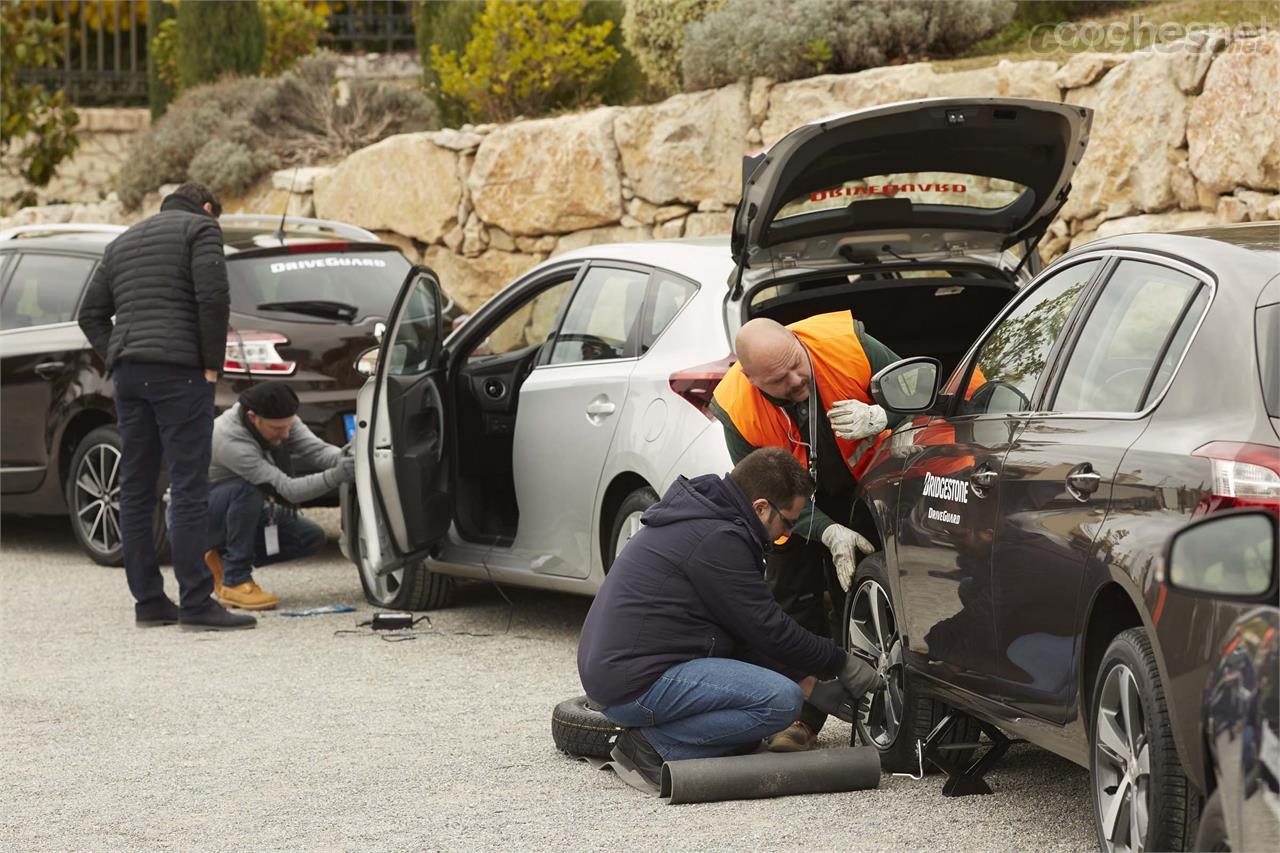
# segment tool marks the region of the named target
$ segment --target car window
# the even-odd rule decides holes
[[[412,375],[425,372],[431,368],[431,360],[440,331],[435,284],[425,275],[418,275],[398,315],[389,350],[387,369],[388,375]]]
[[[1280,418],[1280,302],[1257,309],[1255,321],[1255,340],[1258,356],[1258,363],[1266,407],[1270,416]]]
[[[412,264],[399,251],[385,250],[346,251],[336,248],[331,251],[324,250],[252,256],[231,254],[227,266],[232,312],[295,321],[324,321],[327,314],[314,303],[334,303],[355,308],[355,319],[387,316]]]
[[[574,295],[556,339],[549,364],[560,364],[621,358],[628,354],[628,341],[634,337],[648,281],[648,273],[607,267],[592,267],[586,274]]]
[[[697,286],[689,281],[661,271],[655,271],[651,287],[651,301],[648,307],[641,340],[641,354],[647,351],[679,312],[684,305],[697,291]]]
[[[1207,291],[1199,298],[1200,283],[1196,278],[1155,264],[1125,259],[1115,268],[1083,326],[1062,375],[1051,409],[1055,411],[1108,412],[1138,412],[1148,398],[1163,391],[1208,301]]]
[[[1032,404],[1031,397],[1047,362],[1052,346],[1062,331],[1067,319],[1100,262],[1095,260],[1071,266],[1049,277],[1037,285],[992,331],[981,346],[960,414],[988,414],[1030,410]]]
[[[468,358],[502,355],[543,343],[549,339],[564,303],[570,292],[575,277],[571,276],[541,292],[508,315],[468,354]]]
[[[19,258],[8,286],[0,303],[0,328],[6,330],[74,321],[76,308],[90,273],[97,261],[93,258],[46,254],[24,253]]]

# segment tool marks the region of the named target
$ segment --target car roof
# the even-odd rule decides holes
[[[728,235],[720,237],[695,238],[624,243],[597,244],[576,249],[550,259],[544,264],[549,265],[569,260],[618,260],[662,268],[711,284],[727,283],[734,268],[729,246]]]
[[[45,237],[26,237],[4,241],[0,241],[0,250],[21,248],[25,250],[36,249],[85,252],[97,255],[102,253],[107,245],[118,236],[118,234],[97,232],[71,232]]]
[[[1242,281],[1253,279],[1260,286],[1275,275],[1280,254],[1280,230],[1275,223],[1251,223],[1243,225],[1163,233],[1143,233],[1115,236],[1091,242],[1074,249],[1055,261],[1053,267],[1070,258],[1100,251],[1137,250],[1170,257],[1218,274],[1230,272],[1233,278]]]

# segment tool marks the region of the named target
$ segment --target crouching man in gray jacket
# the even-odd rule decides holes
[[[273,609],[279,604],[278,596],[263,591],[252,578],[252,568],[313,555],[325,543],[323,528],[298,514],[297,504],[320,496],[354,479],[354,459],[314,435],[296,416],[300,400],[285,381],[268,381],[252,386],[241,395],[238,402],[214,421],[209,500],[210,522],[206,563],[214,576],[215,594],[223,605],[248,610]],[[294,477],[295,463],[318,472]]]

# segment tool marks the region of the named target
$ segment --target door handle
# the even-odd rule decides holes
[[[65,363],[61,361],[50,361],[37,364],[34,368],[34,372],[42,378],[47,380],[51,380],[61,372],[65,368]]]
[[[586,414],[593,417],[605,416],[613,414],[616,408],[615,403],[604,401],[606,402],[593,402],[586,407]]]
[[[1089,496],[1096,492],[1100,486],[1102,479],[1101,475],[1093,471],[1090,463],[1084,463],[1066,476],[1065,480],[1068,491],[1079,501],[1086,502]]]
[[[999,480],[999,472],[984,466],[970,476],[970,482],[979,492],[992,486]],[[983,496],[979,493],[979,497]]]

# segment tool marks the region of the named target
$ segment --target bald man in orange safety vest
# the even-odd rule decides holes
[[[869,390],[871,376],[900,357],[867,333],[848,311],[816,315],[787,326],[761,317],[744,324],[734,342],[738,359],[715,389],[711,410],[723,425],[728,449],[734,464],[759,447],[782,447],[810,469],[818,489],[785,541],[776,542],[766,561],[766,579],[784,611],[811,632],[838,640],[835,624],[843,618],[844,595],[852,580],[858,551],[870,554],[874,546],[849,527],[854,489],[874,454],[889,433],[886,428],[890,415],[872,401]],[[801,719],[767,741],[772,751],[802,751],[813,747],[826,715],[807,705]],[[831,595],[830,612],[823,593]]]

